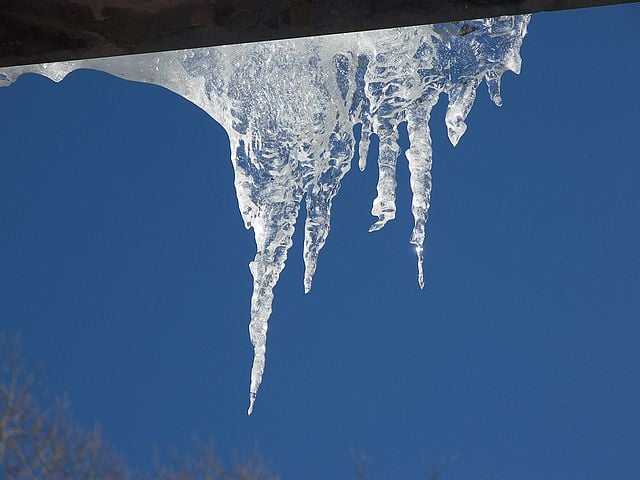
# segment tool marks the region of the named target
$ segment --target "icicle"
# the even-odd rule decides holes
[[[475,100],[476,90],[479,81],[475,79],[466,79],[454,86],[449,93],[449,104],[445,117],[447,128],[449,138],[453,146],[457,145],[460,139],[466,131],[467,127],[465,120],[471,109]]]
[[[396,170],[397,158],[400,152],[399,146],[397,142],[398,138],[397,125],[395,121],[389,121],[375,126],[375,130],[379,138],[379,155],[378,159],[379,171],[377,190],[377,195],[374,200],[371,212],[373,216],[377,216],[378,220],[369,228],[369,232],[380,230],[390,220],[395,219],[396,208],[395,201],[396,179]]]
[[[317,182],[309,187],[306,195],[307,217],[305,223],[304,251],[303,255],[305,264],[304,285],[305,294],[310,292],[313,278],[316,270],[318,254],[326,242],[330,227],[330,217],[332,201],[340,187],[342,178],[350,170],[350,164],[353,153],[353,138],[349,135],[336,133],[332,136],[330,150],[325,154],[328,158],[327,164]]]
[[[496,71],[490,70],[485,73],[485,80],[487,84],[489,96],[496,106],[502,106],[501,89],[501,77]]]
[[[411,147],[406,153],[409,165],[414,225],[411,240],[417,254],[419,286],[424,286],[423,264],[425,232],[431,193],[431,142],[428,124],[430,113],[441,92],[450,97],[445,119],[450,140],[455,146],[467,128],[465,121],[471,109],[479,83],[485,79],[493,102],[501,105],[500,80],[505,70],[519,72],[521,63],[519,51],[530,16],[517,16],[464,22],[462,29],[459,24],[444,24],[259,43],[6,68],[0,70],[0,86],[8,86],[26,71],[42,74],[58,82],[74,69],[87,68],[105,71],[126,79],[159,84],[192,101],[221,123],[229,135],[238,204],[246,227],[255,230],[256,256],[250,267],[253,279],[249,333],[255,353],[251,373],[249,414],[252,410],[264,374],[268,323],[273,307],[273,290],[284,267],[302,197],[306,199],[304,290],[309,292],[320,252],[329,234],[332,202],[350,165],[354,148],[353,127],[360,122],[359,169],[365,169],[371,134],[376,133],[380,139],[378,185],[371,213],[378,218],[370,230],[378,230],[396,215],[396,164],[399,153],[397,125],[407,119]]]
[[[432,182],[431,174],[432,158],[432,149],[429,125],[430,113],[432,108],[438,100],[438,91],[430,91],[420,102],[412,105],[407,112],[407,126],[409,137],[410,147],[406,152],[410,173],[410,182],[412,193],[412,211],[414,219],[414,226],[410,242],[416,247],[418,272],[418,281],[420,288],[424,288],[423,259],[423,246],[425,238],[425,226],[427,221],[429,208]]]
[[[262,206],[261,211],[252,225],[255,232],[257,251],[254,261],[250,263],[250,268],[253,278],[253,292],[251,300],[251,319],[249,327],[250,338],[254,348],[254,357],[251,373],[249,414],[251,414],[256,396],[261,383],[265,365],[266,345],[268,325],[268,321],[272,311],[273,295],[273,290],[284,267],[288,250],[292,244],[292,240],[302,192],[298,190],[294,190],[279,202]],[[273,181],[277,185],[278,179]]]
[[[367,122],[363,122],[362,126],[361,135],[359,143],[359,168],[361,171],[365,171],[370,142],[370,135],[371,133],[370,128],[370,124]]]

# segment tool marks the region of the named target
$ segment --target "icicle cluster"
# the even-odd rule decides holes
[[[423,247],[430,200],[432,152],[429,125],[430,112],[442,92],[449,96],[446,120],[450,141],[455,145],[466,130],[465,120],[473,104],[478,85],[485,79],[492,100],[500,106],[500,78],[505,71],[520,72],[519,51],[530,16],[518,16],[261,43],[8,68],[0,71],[0,86],[11,84],[21,73],[36,72],[58,81],[77,68],[97,69],[131,80],[159,84],[194,102],[224,126],[230,138],[238,203],[246,227],[254,230],[257,252],[249,267],[254,278],[249,332],[254,348],[249,410],[251,414],[264,371],[268,320],[272,312],[273,289],[284,266],[301,202],[305,199],[306,211],[304,242],[304,290],[310,291],[319,253],[329,235],[331,204],[354,157],[353,125],[363,125],[359,144],[360,170],[365,168],[370,136],[375,133],[379,138],[377,197],[373,201],[372,213],[377,219],[369,231],[378,230],[395,217],[396,163],[399,153],[397,124],[406,121],[411,145],[406,154],[409,163],[414,225],[410,240],[418,255],[418,284],[423,288]]]

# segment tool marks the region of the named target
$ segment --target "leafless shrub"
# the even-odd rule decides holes
[[[458,456],[456,455],[448,458],[433,466],[428,462],[426,456],[422,455],[422,463],[425,480],[442,480],[442,472],[457,460]],[[362,452],[357,452],[353,449],[350,449],[350,453],[354,467],[354,472],[356,480],[369,480],[368,467],[371,462],[371,457]]]
[[[371,458],[363,452],[356,452],[355,449],[351,448],[350,451],[351,458],[354,466],[354,473],[356,480],[367,480],[368,476],[367,470],[368,466],[371,461]]]
[[[226,466],[216,453],[213,439],[203,441],[194,437],[192,451],[184,455],[174,451],[167,452],[168,460],[163,460],[157,451],[154,454],[152,473],[141,476],[145,480],[280,480],[280,477],[272,473],[271,469],[257,449],[249,456],[241,460],[237,458],[232,461],[230,466]]]
[[[458,459],[458,455],[454,455],[448,458],[433,466],[431,466],[427,460],[427,456],[423,454],[421,458],[422,460],[423,470],[426,480],[441,480],[443,472]]]
[[[122,480],[128,477],[127,470],[122,460],[104,441],[97,425],[92,431],[86,431],[74,422],[69,413],[69,401],[64,397],[54,402],[52,407],[43,410],[41,404],[47,397],[36,376],[27,370],[22,360],[19,339],[8,341],[0,335],[0,478],[15,480],[37,479],[66,480],[70,479],[95,480]]]
[[[194,438],[192,450],[184,456],[170,451],[164,463],[158,453],[154,453],[152,472],[136,472],[128,468],[122,457],[115,452],[103,438],[97,424],[92,430],[88,431],[79,426],[69,414],[69,399],[65,396],[50,402],[52,407],[42,408],[49,400],[36,375],[30,372],[23,361],[18,337],[8,342],[0,333],[0,479],[17,480],[278,480],[257,450],[251,455],[241,460],[235,459],[228,468],[216,454],[212,440],[204,442]]]
[[[229,465],[225,464],[216,453],[213,440],[203,441],[194,437],[193,446],[187,454],[169,450],[163,457],[155,450],[151,470],[147,472],[134,471],[128,468],[124,460],[103,438],[97,425],[91,430],[85,430],[74,421],[69,412],[69,401],[66,396],[50,401],[37,376],[27,369],[22,359],[19,338],[9,341],[0,332],[0,479],[15,480],[271,480],[280,480],[279,476],[274,473],[257,448],[247,457],[234,456]],[[351,449],[350,453],[353,461],[356,480],[367,480],[371,457]],[[442,472],[456,460],[456,455],[432,467],[423,455],[424,479],[429,480],[442,480]],[[50,402],[53,406],[42,408]]]

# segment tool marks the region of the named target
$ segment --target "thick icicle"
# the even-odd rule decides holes
[[[273,290],[284,267],[288,250],[291,246],[295,223],[299,207],[301,192],[297,192],[290,198],[286,199],[263,212],[264,218],[259,218],[254,225],[254,229],[256,236],[257,252],[254,261],[250,263],[250,269],[254,279],[251,303],[251,320],[249,328],[251,342],[254,347],[254,357],[251,373],[249,414],[252,413],[255,400],[264,373],[268,322],[272,310]]]
[[[330,230],[330,218],[332,201],[340,187],[342,178],[350,170],[350,164],[353,153],[353,140],[351,135],[335,133],[330,140],[330,148],[325,154],[328,160],[323,168],[323,172],[316,182],[310,185],[306,195],[307,217],[305,223],[304,251],[303,255],[305,264],[304,287],[305,293],[309,293],[316,268],[318,255],[325,243]]]
[[[385,124],[375,126],[375,130],[379,138],[379,156],[378,160],[379,174],[377,188],[377,195],[373,202],[372,215],[377,216],[378,220],[369,228],[369,232],[376,231],[382,229],[387,222],[395,218],[396,210],[395,198],[396,196],[396,171],[397,159],[400,152],[400,148],[398,144],[398,134],[396,122],[385,122]]]
[[[249,410],[251,414],[264,371],[268,325],[273,306],[273,290],[284,267],[302,198],[306,200],[304,289],[308,293],[317,266],[318,254],[328,238],[332,202],[351,163],[354,150],[353,126],[361,124],[359,168],[365,169],[371,134],[376,134],[380,139],[378,192],[371,212],[378,218],[370,230],[376,230],[395,217],[396,164],[399,153],[397,126],[406,119],[411,145],[408,154],[414,223],[411,241],[418,255],[418,283],[424,286],[423,252],[431,189],[431,143],[428,123],[431,109],[442,92],[449,96],[446,122],[451,142],[455,145],[466,130],[466,119],[472,107],[478,85],[485,80],[492,100],[500,106],[500,79],[505,70],[520,72],[519,51],[530,16],[518,16],[280,41],[7,68],[0,70],[0,86],[7,86],[24,73],[35,72],[60,82],[71,71],[85,67],[105,71],[125,79],[159,84],[190,100],[219,121],[229,134],[239,208],[246,227],[255,230],[256,256],[250,267],[253,278],[251,305],[250,337],[254,348]]]

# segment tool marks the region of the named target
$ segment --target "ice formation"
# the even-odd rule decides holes
[[[418,259],[418,283],[423,288],[423,247],[430,200],[432,152],[429,125],[430,112],[442,93],[449,95],[445,121],[450,141],[455,145],[467,128],[465,120],[473,104],[477,87],[485,80],[492,100],[500,106],[500,81],[504,71],[520,72],[520,49],[530,19],[527,15],[289,40],[7,68],[0,71],[0,86],[11,84],[22,73],[35,72],[60,82],[72,70],[83,68],[101,70],[126,79],[161,85],[186,98],[206,111],[226,129],[230,139],[238,203],[246,228],[254,228],[257,253],[250,265],[253,281],[249,334],[255,351],[251,374],[249,415],[252,411],[264,371],[268,320],[272,312],[273,289],[284,266],[302,199],[307,207],[304,238],[304,291],[310,291],[319,253],[329,234],[331,204],[354,157],[353,125],[362,124],[359,146],[360,170],[365,168],[370,136],[375,133],[379,138],[377,197],[373,201],[372,213],[377,219],[369,231],[378,230],[395,217],[396,163],[399,153],[397,124],[406,121],[411,146],[406,153],[409,165],[414,226],[410,242],[415,246]]]

